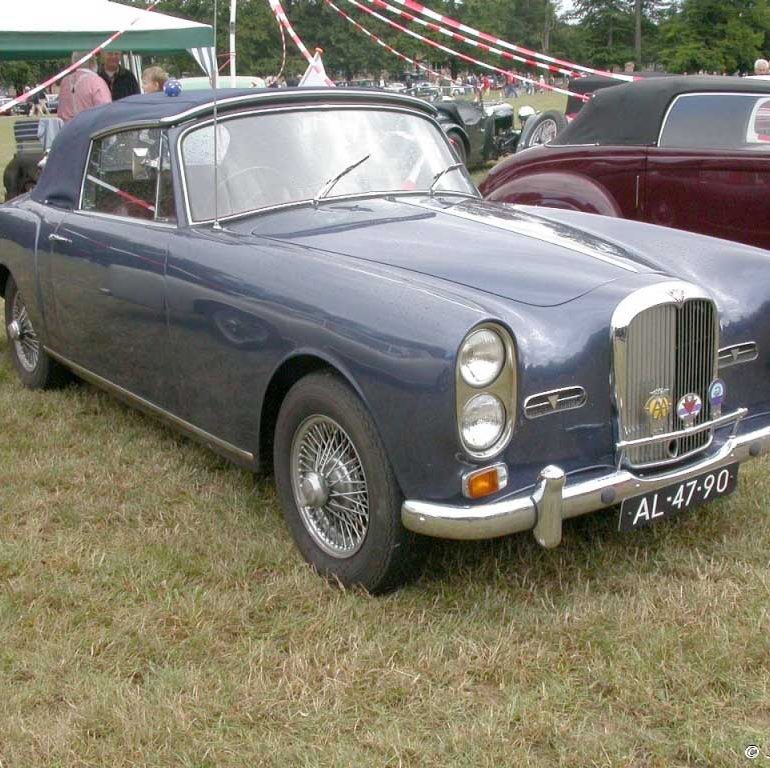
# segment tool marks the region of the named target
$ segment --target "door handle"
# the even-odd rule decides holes
[[[72,243],[72,239],[53,233],[48,236],[49,242],[56,242],[70,244]]]

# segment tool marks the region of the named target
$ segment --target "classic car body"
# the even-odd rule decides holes
[[[514,109],[507,103],[488,104],[462,99],[435,102],[438,122],[447,135],[461,161],[471,168],[515,151],[519,139],[520,131],[514,129]]]
[[[562,520],[631,500],[635,525],[645,523],[643,494],[686,483],[726,491],[739,462],[762,453],[770,442],[769,256],[761,250],[636,223],[566,211],[508,207],[482,202],[435,120],[432,106],[402,95],[348,90],[290,89],[221,94],[215,130],[210,93],[132,97],[79,115],[59,136],[36,190],[0,207],[0,272],[11,358],[22,381],[33,388],[56,384],[69,370],[161,418],[247,468],[273,467],[284,513],[300,550],[317,569],[344,582],[382,591],[399,583],[419,564],[420,534],[480,539],[530,529],[545,547],[560,543]]]
[[[660,77],[601,89],[571,123],[550,144],[525,151],[496,165],[480,187],[484,197],[492,201],[549,206],[616,216],[668,226],[770,248],[770,95],[770,82],[748,78],[708,77]]]

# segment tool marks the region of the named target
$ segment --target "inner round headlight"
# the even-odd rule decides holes
[[[504,429],[506,421],[505,409],[502,403],[496,396],[489,394],[480,394],[470,399],[463,409],[461,426],[463,439],[467,448],[473,451],[483,451],[493,446],[500,437]]]
[[[505,347],[499,335],[494,330],[482,328],[470,334],[465,341],[460,351],[459,367],[462,378],[468,386],[479,387],[489,386],[499,375],[505,362]]]

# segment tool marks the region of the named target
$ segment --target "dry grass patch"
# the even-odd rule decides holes
[[[282,521],[271,480],[258,480],[84,384],[48,394],[22,390],[10,368],[2,339],[0,369],[0,691],[0,764],[4,766],[437,766],[736,766],[746,743],[770,744],[770,696],[768,461],[744,466],[738,494],[664,525],[629,536],[615,533],[613,513],[568,523],[561,549],[541,551],[528,535],[479,544],[437,543],[420,582],[383,599],[339,590],[318,579],[302,562]]]

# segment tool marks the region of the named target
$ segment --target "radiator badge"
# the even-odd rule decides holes
[[[652,421],[657,422],[667,419],[671,411],[671,401],[668,388],[659,388],[652,391],[644,406],[644,410]]]
[[[700,413],[702,409],[702,399],[695,393],[688,393],[681,398],[677,405],[677,416],[688,426],[692,424]]]
[[[713,380],[709,387],[708,393],[709,403],[711,407],[711,413],[712,417],[719,417],[721,414],[721,409],[726,396],[726,385],[722,379],[717,378]]]

